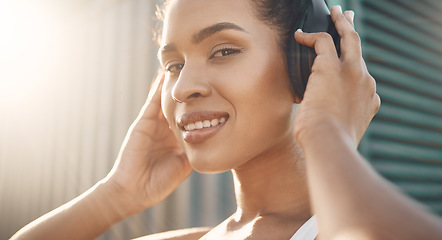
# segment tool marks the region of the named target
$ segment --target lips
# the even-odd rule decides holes
[[[224,112],[208,112],[197,112],[186,114],[181,115],[177,120],[178,126],[182,129],[183,133],[183,137],[186,142],[191,143],[199,143],[204,141],[216,134],[224,125],[228,121],[229,115]]]

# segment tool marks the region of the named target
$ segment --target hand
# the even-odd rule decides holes
[[[189,176],[192,171],[186,156],[181,150],[161,110],[161,90],[164,79],[164,72],[159,70],[150,92],[148,98],[139,115],[130,128],[125,139],[116,162],[113,168],[105,180],[105,182],[113,191],[117,191],[124,200],[119,202],[119,205],[127,204],[128,215],[141,211],[158,203],[163,200],[171,193]]]
[[[311,33],[295,32],[295,39],[301,44],[315,49],[317,56],[312,67],[312,72],[309,78],[304,97],[299,107],[295,120],[295,133],[298,140],[301,144],[308,136],[322,134],[331,127],[342,131],[350,137],[357,147],[370,122],[380,107],[380,99],[376,92],[376,85],[375,80],[368,72],[362,55],[360,39],[354,28],[353,18],[354,14],[352,11],[347,11],[343,14],[340,6],[336,6],[331,9],[331,16],[341,38],[341,58],[338,57],[331,36],[327,33]]]

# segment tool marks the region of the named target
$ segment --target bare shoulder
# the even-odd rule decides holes
[[[195,240],[199,239],[212,229],[211,227],[199,227],[197,228],[190,228],[186,229],[176,230],[160,233],[137,238],[134,240]]]

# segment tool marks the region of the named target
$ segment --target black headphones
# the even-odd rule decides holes
[[[331,19],[329,10],[325,0],[307,0],[307,5],[303,15],[299,20],[299,24],[293,29],[292,29],[287,48],[287,56],[288,72],[291,83],[296,95],[303,98],[308,79],[311,73],[311,68],[316,55],[314,49],[298,44],[294,37],[295,31],[299,28],[308,33],[315,32],[328,32],[332,37],[339,57],[340,55],[340,37]]]

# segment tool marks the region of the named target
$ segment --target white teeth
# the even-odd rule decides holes
[[[203,122],[199,121],[200,122],[195,122],[195,129],[202,129],[203,127]]]
[[[197,130],[205,128],[213,127],[226,122],[226,118],[222,117],[221,120],[215,119],[210,120],[200,121],[193,123],[187,124],[189,125],[184,126],[184,129],[187,131]]]

